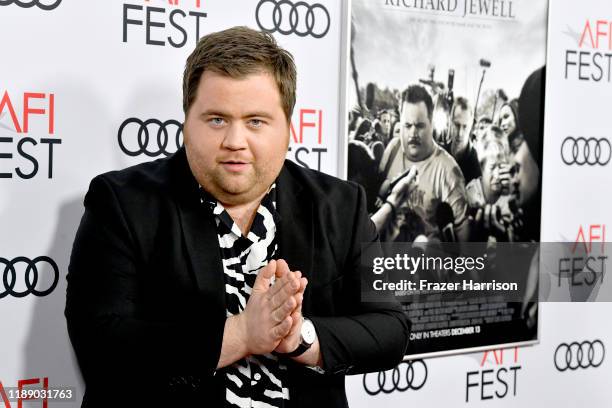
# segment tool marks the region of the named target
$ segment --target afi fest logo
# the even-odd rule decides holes
[[[12,178],[31,179],[37,176],[42,177],[53,178],[54,146],[63,143],[55,134],[55,93],[36,92],[10,93],[5,89],[0,100],[0,179]]]
[[[9,0],[0,0],[0,6],[5,6],[14,5],[23,8],[29,8],[36,7],[42,10],[48,11],[52,10],[56,8],[61,4],[62,0]]]
[[[598,283],[603,283],[606,263],[608,258],[605,254],[606,244],[606,224],[588,224],[586,225],[580,225],[575,239],[572,244],[564,244],[569,246],[568,256],[563,257],[559,259],[558,276],[557,286],[560,287],[563,280],[566,280],[569,287],[576,289],[583,288],[587,292],[583,294],[589,295]],[[579,294],[576,292],[570,292],[570,294]]]
[[[610,82],[611,78],[612,40],[612,20],[600,19],[586,19],[579,32],[574,30],[568,26],[563,33],[572,39],[576,47],[565,49],[565,79],[577,80],[588,82]]]
[[[137,4],[124,3],[122,17],[122,38],[124,43],[135,42],[142,44],[165,47],[169,45],[175,48],[182,48],[189,42],[191,46],[195,45],[199,39],[203,30],[204,23],[207,13],[202,10],[203,0],[144,0]]]
[[[569,80],[576,80],[584,82],[610,83],[612,72],[612,20],[600,19],[586,19],[578,32],[568,26],[563,33],[572,39],[572,47],[565,50],[565,56],[564,79]],[[591,135],[573,135],[565,138],[562,143],[560,151],[562,161],[567,165],[588,166],[606,166],[612,158],[612,145],[609,138]]]
[[[304,108],[294,110],[293,117],[290,126],[290,144],[287,158],[291,159],[303,167],[315,169],[319,171],[324,171],[321,166],[328,151],[327,147],[322,147],[324,138],[324,111],[320,109]]]
[[[519,347],[512,349],[506,349],[488,350],[484,352],[480,361],[480,369],[475,371],[470,371],[466,373],[466,403],[471,401],[478,400],[482,401],[494,399],[502,399],[509,395],[513,397],[517,396],[517,384],[518,376],[522,368],[519,364],[519,356],[518,358]]]

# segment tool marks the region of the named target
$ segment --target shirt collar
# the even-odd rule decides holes
[[[239,229],[225,209],[223,205],[211,194],[200,185],[199,188],[200,201],[205,208],[222,222],[226,227],[240,237],[241,234]],[[280,220],[280,215],[276,208],[276,201],[277,197],[276,188],[276,181],[269,188],[267,192],[261,201],[257,211],[259,212],[259,208],[263,207],[271,213],[275,224],[278,224]],[[261,238],[265,235],[265,228],[257,219],[258,213],[249,232],[254,234]]]

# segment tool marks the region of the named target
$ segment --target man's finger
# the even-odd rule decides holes
[[[307,285],[308,285],[308,279],[304,277],[300,278],[300,285],[299,292],[304,293],[305,290]]]
[[[303,302],[303,292],[297,292],[299,293],[295,295],[295,297],[297,304],[295,310],[299,310],[301,313],[301,310]]]
[[[300,330],[301,332],[301,324],[302,320],[301,311],[297,310],[295,310],[291,315],[291,316],[293,323],[291,328],[287,336],[291,336],[297,334]]]
[[[290,272],[289,266],[288,266],[287,262],[283,259],[278,259],[277,262],[276,277],[279,278],[283,277],[285,275]]]
[[[270,287],[271,282],[272,278],[275,274],[277,266],[276,261],[272,260],[264,267],[260,270],[257,276],[253,286],[253,291],[259,291],[263,292],[267,291]]]
[[[294,289],[296,285],[295,281],[301,277],[301,272],[298,276],[295,273],[289,272],[282,277],[276,280],[269,292],[270,299],[271,298],[282,292],[284,290],[286,293],[291,294],[295,293],[295,289]],[[277,306],[280,302],[275,302],[272,306]]]
[[[277,291],[277,293],[273,295],[269,295],[269,301],[273,311],[274,310],[280,307],[291,297],[298,291],[291,289],[291,285],[288,283],[283,286],[282,290]]]
[[[269,296],[272,297],[275,295],[288,283],[289,279],[288,275],[286,275],[280,278],[276,278],[274,283],[270,289],[268,293]]]
[[[277,340],[284,338],[289,332],[293,324],[293,320],[290,316],[285,317],[278,325],[274,326],[271,330],[272,337]]]
[[[271,312],[272,319],[276,323],[280,323],[285,317],[290,315],[297,306],[297,301],[294,296],[290,296],[278,307]]]

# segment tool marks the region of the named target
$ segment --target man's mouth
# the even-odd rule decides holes
[[[225,160],[220,162],[223,167],[227,170],[231,172],[240,172],[247,168],[249,164],[248,162],[239,160]]]

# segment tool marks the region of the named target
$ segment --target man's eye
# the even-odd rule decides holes
[[[212,125],[216,126],[220,126],[224,124],[224,120],[223,118],[215,117],[209,120]]]
[[[253,127],[258,128],[262,126],[263,125],[263,121],[259,119],[251,119],[249,122],[249,124]]]

